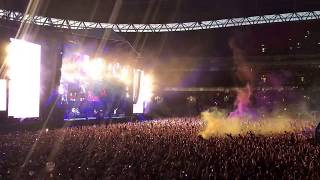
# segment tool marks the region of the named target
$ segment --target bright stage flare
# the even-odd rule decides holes
[[[142,87],[141,92],[143,101],[148,102],[150,102],[153,95],[153,78],[149,75],[145,75],[144,77],[143,75],[142,82]]]

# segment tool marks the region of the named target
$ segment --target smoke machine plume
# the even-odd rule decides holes
[[[302,109],[294,109],[293,111],[284,113],[278,110],[279,108],[273,107],[274,111],[267,113],[257,113],[262,111],[256,107],[252,107],[251,100],[253,93],[253,81],[255,76],[248,62],[245,57],[245,54],[242,49],[238,48],[234,40],[231,40],[229,44],[233,52],[234,64],[236,68],[236,75],[239,81],[246,86],[236,89],[237,94],[234,106],[236,108],[231,112],[215,108],[204,112],[200,115],[205,125],[199,134],[205,139],[215,136],[236,135],[250,133],[265,135],[276,134],[295,131],[307,128],[312,126],[312,117],[308,111],[304,108]],[[292,112],[296,112],[299,110],[305,114],[308,114],[303,119],[295,117]]]

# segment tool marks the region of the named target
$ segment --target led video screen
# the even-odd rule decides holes
[[[39,117],[40,90],[40,74],[41,52],[41,46],[33,43],[22,40],[12,38],[7,50],[7,59],[6,59],[8,67],[9,87],[9,100],[8,115],[17,118],[30,118]]]
[[[135,83],[140,87],[134,89],[134,94],[138,94],[136,103],[133,104],[133,113],[136,114],[141,114],[146,113],[146,109],[148,104],[150,101],[153,94],[153,82],[152,78],[143,71],[141,70],[137,70],[134,75],[135,79]],[[135,90],[136,91],[138,92],[135,93]]]
[[[0,79],[0,111],[4,111],[8,110],[6,109],[6,105],[7,99],[6,101],[7,95],[7,91],[6,80],[4,79]]]
[[[76,45],[65,45],[62,63],[60,85],[58,91],[61,97],[61,103],[65,109],[64,120],[87,120],[101,118],[108,118],[112,116],[118,116],[125,115],[125,111],[130,101],[129,97],[130,97],[129,91],[131,84],[131,68],[127,65],[121,65],[116,61],[108,59],[103,53],[97,54],[94,50],[90,51],[90,48],[80,47]]]

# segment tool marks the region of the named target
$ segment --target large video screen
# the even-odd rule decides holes
[[[130,93],[132,68],[130,66],[121,64],[113,59],[109,59],[105,54],[105,52],[97,53],[94,51],[87,50],[91,48],[80,47],[76,45],[65,45],[62,63],[60,85],[58,91],[61,97],[61,103],[65,110],[64,120],[87,120],[101,118],[109,118],[113,116],[125,116],[126,110],[130,104]]]
[[[133,113],[136,114],[142,114],[147,113],[147,108],[153,94],[153,81],[150,75],[147,75],[144,71],[140,70],[135,70],[134,73],[134,81],[136,86],[139,86],[134,88],[133,94],[137,94],[136,101],[133,105]]]
[[[8,72],[9,82],[9,104],[8,115],[17,118],[30,118],[39,117],[40,91],[40,74],[41,52],[41,46],[24,40],[16,39],[11,39],[10,43],[7,50],[7,58],[6,60],[9,68]]]
[[[0,111],[4,111],[8,110],[6,109],[7,95],[7,87],[6,80],[4,79],[0,79]]]

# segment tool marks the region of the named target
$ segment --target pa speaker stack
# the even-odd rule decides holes
[[[315,133],[315,140],[317,144],[320,144],[320,122],[316,128]]]

